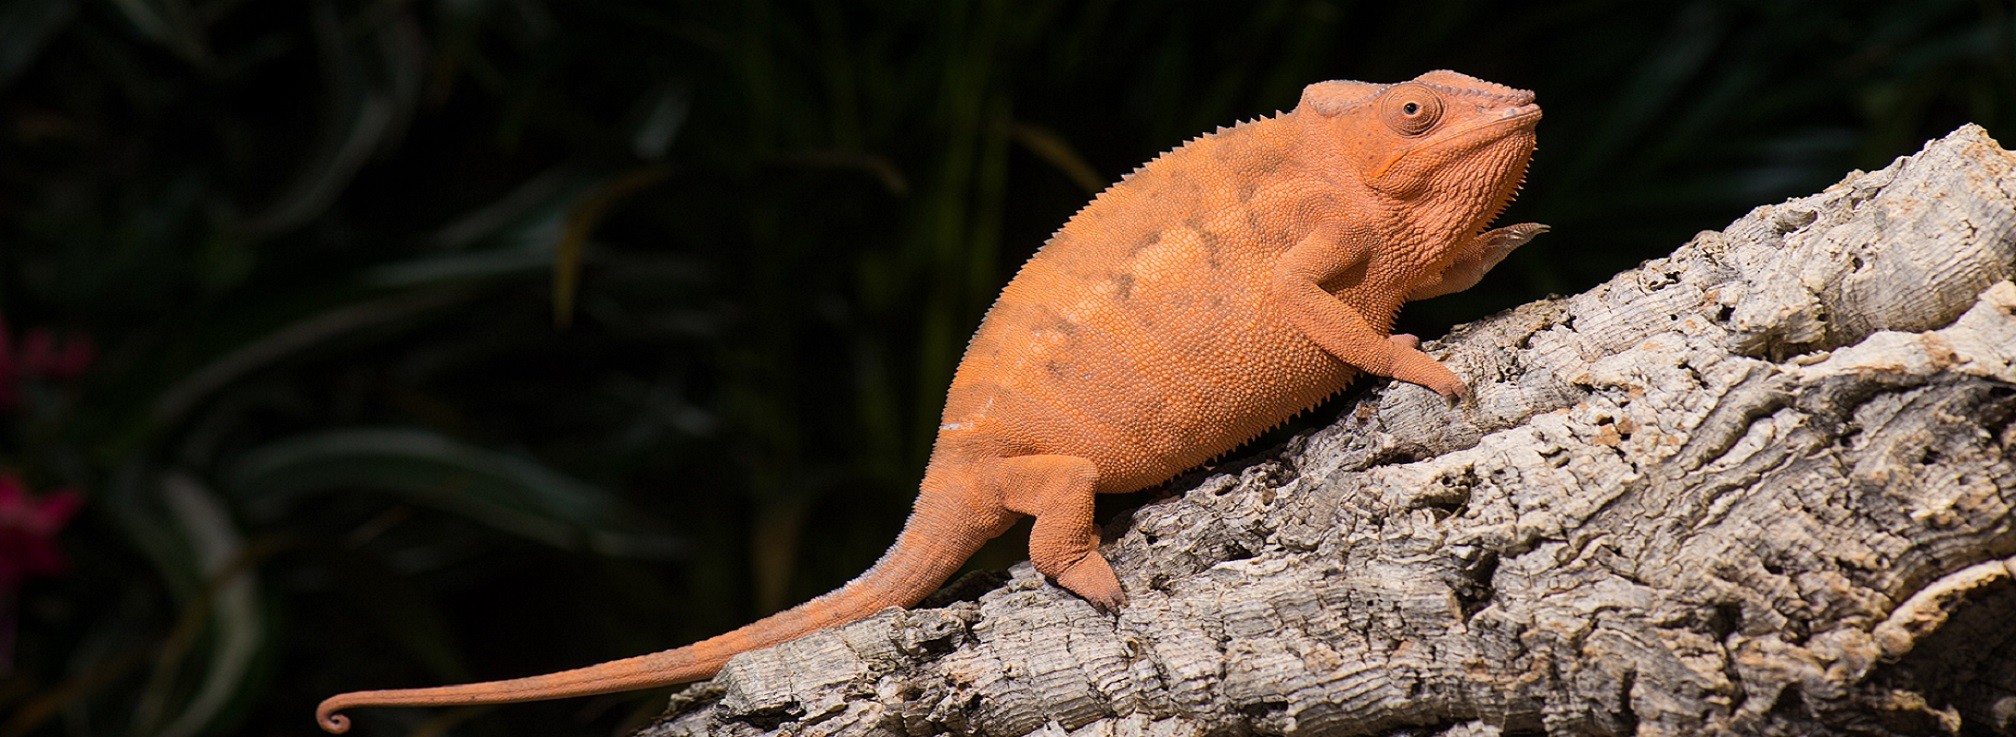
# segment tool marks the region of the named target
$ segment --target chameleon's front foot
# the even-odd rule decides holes
[[[1527,222],[1496,228],[1482,233],[1478,238],[1484,242],[1486,252],[1497,256],[1489,261],[1493,266],[1506,255],[1541,234],[1549,232],[1549,226],[1539,223]]]
[[[1528,222],[1496,228],[1471,237],[1456,246],[1451,262],[1438,278],[1419,285],[1409,292],[1407,299],[1411,301],[1436,297],[1466,290],[1479,283],[1484,275],[1517,249],[1550,229],[1548,225]]]

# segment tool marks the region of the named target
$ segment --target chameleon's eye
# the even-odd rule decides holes
[[[1381,116],[1389,127],[1404,135],[1413,136],[1422,134],[1433,128],[1440,120],[1443,109],[1441,98],[1431,88],[1416,84],[1403,84],[1389,90],[1381,108]]]

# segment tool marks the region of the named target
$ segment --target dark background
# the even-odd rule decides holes
[[[0,594],[0,624],[20,633],[0,678],[0,735],[308,734],[314,702],[334,692],[530,674],[685,644],[829,589],[858,573],[891,541],[915,488],[952,366],[983,310],[1017,265],[1101,185],[1199,132],[1293,105],[1302,84],[1335,77],[1392,82],[1443,66],[1537,92],[1548,113],[1525,194],[1502,221],[1541,220],[1555,227],[1466,294],[1409,308],[1402,328],[1427,334],[1542,295],[1578,291],[1756,206],[1823,188],[1852,168],[1876,168],[1967,121],[2016,134],[2016,22],[2010,2],[1346,2],[875,2],[504,0],[248,2],[241,0],[0,1],[0,311],[18,342],[31,330],[93,343],[98,357],[81,376],[8,377],[22,397],[0,412],[0,469],[38,490],[76,489],[86,506],[56,537],[69,565]],[[358,711],[360,734],[608,734],[656,713],[663,701],[638,694],[489,709]],[[975,563],[1000,568],[1024,555],[1013,533]]]

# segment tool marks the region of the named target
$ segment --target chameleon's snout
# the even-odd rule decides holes
[[[1501,115],[1501,119],[1506,121],[1530,118],[1537,121],[1542,115],[1541,108],[1536,104],[1529,101],[1519,105],[1507,107]]]

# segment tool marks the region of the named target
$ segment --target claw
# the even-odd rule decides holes
[[[1497,228],[1485,233],[1494,248],[1504,252],[1508,252],[1522,246],[1539,235],[1550,231],[1550,227],[1544,224],[1528,222]]]

